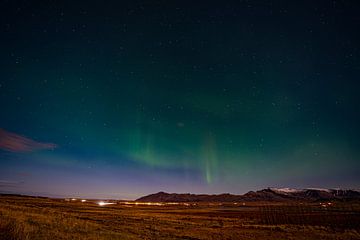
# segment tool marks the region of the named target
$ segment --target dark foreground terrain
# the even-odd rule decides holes
[[[221,203],[191,203],[181,204],[141,203],[137,205],[133,202],[129,203],[117,202],[113,205],[99,206],[96,201],[86,200],[88,201],[28,197],[5,195],[0,195],[0,239],[144,239],[267,239],[318,239],[360,239],[360,205],[359,201],[345,202],[298,202],[286,203],[246,202],[219,204]]]

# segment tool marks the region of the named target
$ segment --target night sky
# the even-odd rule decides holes
[[[355,1],[221,1],[214,3],[195,1],[103,1],[15,1],[0,1],[0,192],[6,192],[50,196],[68,196],[133,199],[146,194],[160,191],[202,193],[220,193],[227,192],[239,194],[268,187],[307,187],[360,188],[360,77],[360,2]]]

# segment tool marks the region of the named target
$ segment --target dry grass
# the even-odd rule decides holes
[[[253,203],[246,206],[213,206],[203,205],[191,207],[179,206],[136,206],[112,205],[100,207],[91,202],[84,203],[42,198],[35,198],[12,196],[0,196],[0,239],[112,239],[211,239],[331,239],[360,239],[360,205],[356,203],[338,203],[325,209],[318,204],[294,205],[272,205],[261,203]]]

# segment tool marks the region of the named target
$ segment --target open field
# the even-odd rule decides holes
[[[360,239],[360,202],[309,203],[276,204],[272,203],[243,203],[222,205],[216,204],[160,205],[144,205],[126,204],[118,202],[112,205],[100,206],[94,201],[88,201],[83,203],[79,201],[66,201],[62,199],[55,199],[0,195],[0,239],[140,239],[277,239],[347,239]]]

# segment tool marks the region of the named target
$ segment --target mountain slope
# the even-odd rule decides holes
[[[308,188],[310,189],[273,188],[269,188],[261,190],[255,192],[251,191],[243,195],[223,194],[216,195],[183,193],[183,194],[159,192],[142,197],[136,200],[139,202],[228,202],[251,201],[294,201],[298,200],[305,201],[330,200],[343,200],[360,199],[360,192],[353,190],[320,189]]]

